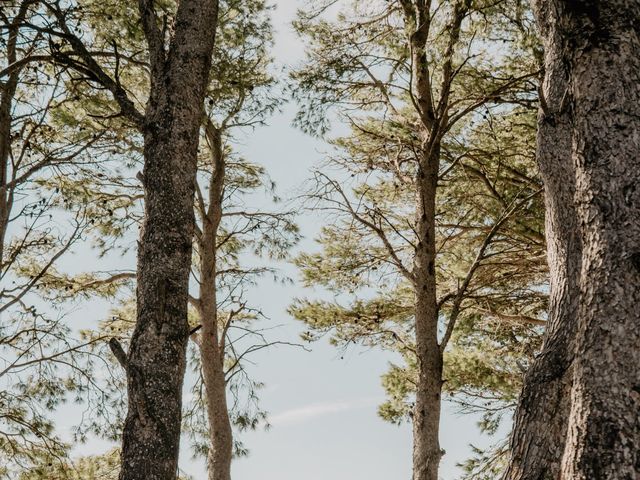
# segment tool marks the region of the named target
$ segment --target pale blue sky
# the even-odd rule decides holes
[[[392,358],[390,354],[378,350],[350,349],[344,355],[324,341],[310,345],[311,352],[289,347],[280,347],[261,351],[252,358],[251,375],[267,385],[261,393],[262,407],[270,413],[271,430],[245,433],[241,438],[251,454],[233,463],[233,480],[382,480],[411,479],[411,430],[409,425],[395,426],[384,422],[376,414],[376,407],[385,398],[379,379]],[[252,161],[263,164],[277,185],[279,194],[284,197],[292,194],[309,176],[310,169],[320,161],[326,146],[290,126],[295,107],[288,104],[283,112],[271,118],[268,125],[246,135],[239,149]],[[266,325],[283,325],[271,337],[297,343],[302,328],[285,313],[293,297],[313,293],[296,286],[281,286],[265,280],[249,292],[251,303],[260,306],[270,319]],[[454,466],[470,454],[469,443],[486,444],[488,439],[480,437],[473,417],[455,415],[452,407],[446,406],[442,421],[441,444],[447,452],[442,461],[441,478],[447,480],[459,478],[459,470]],[[302,58],[303,46],[291,29],[290,23],[302,2],[297,0],[277,0],[273,17],[276,30],[275,58],[278,63],[290,66]],[[322,217],[306,214],[298,219],[304,238],[298,250],[314,249],[313,236],[323,221]],[[180,466],[198,480],[206,478],[203,461],[193,461],[185,449]],[[96,440],[77,449],[78,453],[99,453],[109,444]],[[95,302],[91,308],[93,318],[104,318],[109,307],[103,302]],[[290,275],[295,276],[295,269],[286,265],[282,268]]]
[[[272,429],[243,434],[242,439],[251,452],[249,457],[237,460],[233,467],[234,479],[239,480],[258,478],[266,480],[381,480],[411,478],[411,429],[409,425],[395,426],[382,421],[376,414],[377,405],[385,398],[379,377],[387,368],[391,355],[379,350],[351,349],[341,358],[341,353],[325,341],[311,344],[311,352],[285,347],[264,351],[253,359],[257,363],[252,370],[254,376],[267,384],[261,396],[263,407],[270,412]],[[282,196],[292,195],[309,176],[310,169],[321,161],[327,146],[290,126],[296,106],[288,104],[283,113],[270,118],[269,125],[249,134],[244,140],[242,150],[252,160],[264,164]],[[469,443],[487,443],[479,435],[475,418],[456,415],[453,407],[446,407],[442,423],[441,442],[447,453],[443,458],[441,475],[444,480],[457,479],[460,471],[454,466],[470,454]],[[276,334],[279,339],[296,341],[302,328],[285,313],[292,297],[314,294],[297,286],[278,286],[267,280],[249,294],[254,303],[261,305],[274,324],[285,324]],[[290,25],[296,10],[304,4],[299,0],[276,0],[277,8],[273,15],[276,32],[275,58],[278,63],[293,66],[302,58],[304,46],[294,33]],[[315,248],[313,238],[324,218],[308,213],[298,219],[305,238],[298,247],[302,250]],[[184,468],[202,479],[202,470],[192,469],[183,461]],[[283,267],[292,275],[296,275],[295,269]]]

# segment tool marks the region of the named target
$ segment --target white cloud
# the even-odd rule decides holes
[[[315,403],[300,407],[284,411],[269,417],[268,421],[271,425],[278,426],[297,424],[302,423],[315,418],[346,411],[363,408],[369,406],[374,405],[380,402],[380,398],[364,398],[362,399],[334,402],[325,402]]]

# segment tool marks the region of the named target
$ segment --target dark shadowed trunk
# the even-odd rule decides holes
[[[209,424],[210,446],[208,462],[208,480],[230,480],[230,474],[233,446],[232,432],[226,399],[224,331],[220,331],[217,309],[216,280],[217,232],[222,216],[222,200],[225,172],[225,165],[223,155],[221,132],[209,123],[206,130],[207,139],[212,155],[214,166],[209,186],[208,209],[204,212],[202,234],[199,247],[200,253],[200,272],[199,313],[202,327],[199,345],[201,356],[202,372],[206,393],[207,415]]]
[[[507,479],[640,479],[640,374],[636,366],[640,363],[640,248],[638,242],[640,235],[640,72],[639,40],[640,6],[637,1],[581,2],[553,1],[537,3],[537,16],[545,42],[547,71],[539,136],[539,162],[546,184],[549,256],[551,275],[550,329],[541,355],[527,376],[516,419]]]
[[[176,13],[173,36],[167,49],[151,1],[140,0],[141,16],[149,46],[151,70],[151,92],[143,124],[144,142],[144,166],[145,214],[138,254],[137,319],[127,360],[128,410],[123,433],[121,480],[174,480],[177,474],[181,419],[182,391],[188,337],[187,306],[194,220],[193,202],[197,165],[197,151],[206,85],[208,81],[217,17],[217,2],[213,0],[181,0]]]

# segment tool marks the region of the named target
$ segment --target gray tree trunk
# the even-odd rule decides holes
[[[199,344],[201,356],[202,372],[206,393],[207,415],[209,424],[210,446],[208,462],[208,480],[230,480],[233,445],[233,438],[226,396],[226,386],[224,365],[225,353],[224,331],[221,332],[217,311],[216,275],[217,239],[217,232],[222,216],[222,198],[224,183],[225,167],[222,149],[221,132],[209,124],[207,128],[207,137],[214,162],[214,168],[209,187],[209,202],[208,209],[203,219],[202,238],[200,245],[200,275],[199,311],[202,328]]]
[[[438,339],[438,312],[436,294],[435,258],[436,254],[435,231],[436,199],[439,165],[439,147],[427,148],[425,155],[421,158],[416,181],[417,189],[416,221],[417,225],[417,244],[414,258],[415,298],[415,328],[416,350],[418,365],[418,376],[416,388],[416,401],[413,413],[413,480],[438,480],[439,463],[442,455],[439,440],[443,359]]]
[[[197,166],[197,152],[205,91],[208,80],[217,18],[217,2],[213,0],[182,0],[177,7],[173,36],[167,49],[153,7],[153,2],[140,0],[141,17],[150,49],[151,77],[151,92],[143,124],[144,140],[144,164],[145,218],[138,251],[137,319],[127,360],[128,410],[123,432],[121,480],[175,480],[177,475],[181,420],[182,390],[189,330],[187,319],[188,288],[194,226],[193,200]]]
[[[412,56],[412,79],[417,110],[420,119],[422,146],[418,161],[416,184],[416,244],[413,262],[413,283],[415,295],[415,336],[418,373],[416,388],[416,401],[413,411],[413,480],[438,480],[439,465],[443,453],[439,443],[443,363],[444,340],[441,346],[438,340],[438,315],[436,268],[436,202],[440,161],[440,144],[447,121],[448,93],[452,83],[450,58],[446,52],[443,67],[443,87],[437,109],[434,105],[427,49],[431,20],[431,2],[411,2],[401,2],[410,34],[408,38]],[[460,23],[463,17],[462,8],[456,10],[450,24],[449,40],[453,46],[458,42]]]
[[[640,479],[640,374],[640,286],[640,168],[640,41],[639,37],[640,5],[637,1],[602,1],[578,2],[558,1],[536,2],[536,12],[546,46],[546,76],[539,136],[539,159],[547,190],[549,260],[551,269],[550,330],[541,356],[526,377],[511,446],[512,456],[506,479]]]

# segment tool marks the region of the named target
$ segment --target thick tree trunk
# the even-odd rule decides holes
[[[189,330],[187,319],[188,288],[194,225],[193,198],[197,164],[197,151],[206,85],[208,81],[217,15],[217,2],[210,0],[183,0],[179,3],[173,35],[168,51],[164,47],[152,6],[141,0],[141,8],[151,52],[152,70],[151,93],[144,122],[144,163],[145,216],[138,254],[137,319],[127,360],[128,410],[123,433],[121,480],[175,480],[177,475],[181,420],[182,390]]]
[[[566,36],[574,47],[570,51],[570,82],[574,113],[573,159],[576,169],[576,199],[583,243],[580,301],[568,438],[562,464],[562,478],[581,480],[594,479],[640,479],[640,315],[640,3],[636,0],[619,1],[561,2],[567,21]]]
[[[640,377],[636,367],[640,362],[640,253],[640,173],[637,162],[640,157],[640,77],[639,37],[640,7],[636,1],[583,2],[537,2],[537,15],[545,41],[547,77],[544,89],[546,104],[539,135],[540,164],[547,188],[549,254],[551,277],[550,331],[541,356],[527,376],[516,420],[508,479],[640,479]]]
[[[548,10],[546,2],[537,2],[537,15],[545,46],[545,78],[541,91],[544,107],[540,112],[538,126],[537,159],[545,186],[547,254],[550,274],[550,297],[548,326],[542,351],[527,373],[514,422],[514,429],[511,441],[511,457],[505,478],[512,480],[558,479],[567,430],[571,381],[571,369],[575,329],[574,318],[578,307],[581,246],[575,203],[575,167],[570,160],[572,144],[571,122],[567,92],[568,74],[563,54],[564,46],[553,26],[557,23],[556,10]]]
[[[207,416],[209,424],[210,448],[208,463],[208,480],[230,480],[231,476],[230,472],[233,448],[233,438],[227,403],[224,364],[225,355],[223,334],[219,330],[216,284],[217,231],[222,217],[222,196],[225,172],[220,131],[208,125],[207,136],[214,163],[214,168],[209,187],[209,205],[203,221],[203,233],[200,245],[200,307],[199,311],[202,329],[199,345],[201,356],[202,372],[206,393]]]
[[[439,148],[426,154],[420,163],[417,181],[417,243],[414,261],[415,293],[415,331],[418,366],[418,375],[416,393],[416,401],[413,413],[413,480],[438,480],[438,467],[442,455],[439,443],[439,430],[441,403],[442,375],[443,361],[438,339],[438,319],[436,295],[435,256],[435,204],[439,162]]]

